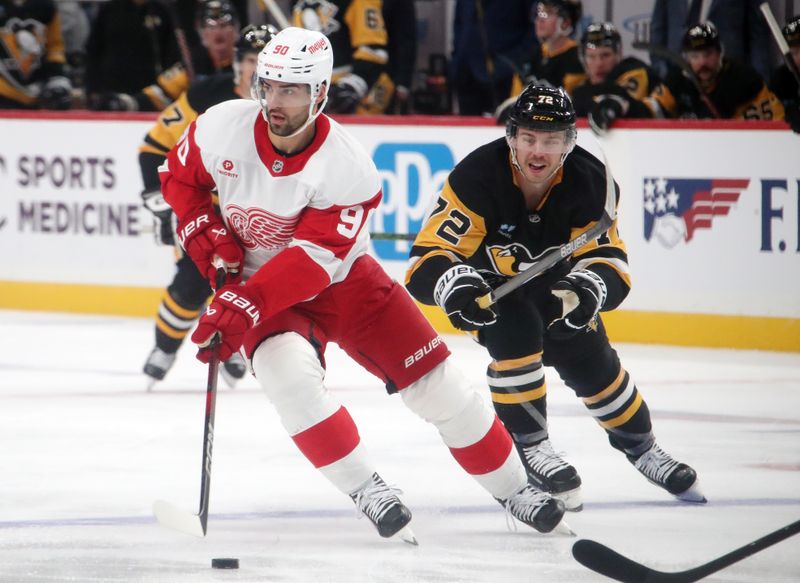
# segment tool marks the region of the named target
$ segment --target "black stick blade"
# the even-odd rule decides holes
[[[584,566],[609,578],[625,583],[644,583],[652,580],[647,577],[652,573],[650,569],[622,555],[602,544],[592,540],[582,539],[574,543],[572,549],[573,557]]]

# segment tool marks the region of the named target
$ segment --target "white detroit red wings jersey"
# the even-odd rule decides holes
[[[261,270],[269,272],[271,260],[282,251],[291,250],[294,268],[313,272],[318,280],[323,270],[329,285],[343,280],[356,259],[368,251],[369,236],[365,226],[369,213],[380,203],[381,183],[373,161],[363,147],[338,124],[323,114],[315,122],[315,136],[310,145],[294,156],[282,156],[271,144],[259,104],[249,100],[231,100],[210,108],[192,124],[160,169],[165,197],[180,219],[189,213],[210,204],[212,190],[218,191],[220,211],[225,222],[238,239],[245,252],[244,276],[247,280]],[[303,274],[285,274],[290,265],[282,265],[281,289],[295,279],[300,283]],[[260,273],[258,279],[267,282],[264,278],[269,273]]]

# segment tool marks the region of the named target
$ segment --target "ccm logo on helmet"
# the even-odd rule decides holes
[[[260,314],[258,308],[245,298],[230,290],[224,290],[218,297],[218,299],[241,309],[251,318],[253,326],[259,322]]]
[[[542,121],[553,121],[555,118],[551,116],[541,115],[533,115],[532,118],[533,120]]]

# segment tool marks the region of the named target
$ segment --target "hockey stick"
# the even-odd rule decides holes
[[[789,70],[793,75],[800,87],[800,71],[792,57],[790,49],[776,21],[768,3],[765,2],[760,5],[760,9],[765,19],[775,41]]]
[[[700,98],[709,110],[712,116],[717,119],[722,118],[718,110],[706,93],[702,90],[699,79],[690,66],[683,57],[665,47],[648,43],[643,41],[634,41],[631,46],[635,49],[640,50],[647,51],[670,62],[679,67],[698,92]]]
[[[263,13],[269,12],[272,17],[281,29],[287,28],[292,26],[281,9],[274,0],[258,0],[257,4]]]
[[[626,583],[692,583],[750,556],[800,532],[800,520],[788,525],[714,560],[689,570],[669,573],[651,569],[620,554],[606,546],[592,540],[580,540],[574,543],[572,550],[573,557],[584,566],[607,577]]]
[[[605,167],[606,189],[606,197],[602,216],[598,222],[583,233],[571,240],[557,247],[552,247],[546,250],[534,259],[534,264],[529,268],[517,274],[491,292],[476,299],[481,308],[488,307],[534,278],[538,276],[578,250],[595,240],[609,229],[616,217],[616,201],[614,179],[608,162],[603,152],[603,160]]]
[[[186,34],[181,24],[174,3],[178,0],[162,0],[161,4],[167,11],[170,17],[173,21],[173,31],[179,51],[182,63],[185,69],[190,82],[194,80],[195,76],[191,55],[191,51],[189,45]]]
[[[218,375],[220,362],[219,353],[220,336],[216,334],[209,344],[210,358],[208,365],[208,375],[206,395],[205,418],[202,458],[200,499],[198,514],[192,514],[168,502],[161,500],[154,502],[153,507],[154,514],[159,523],[167,527],[195,536],[202,537],[206,535],[209,506],[212,455],[214,432],[215,409]],[[224,285],[226,274],[224,268],[218,267],[216,278],[216,290],[220,289]]]

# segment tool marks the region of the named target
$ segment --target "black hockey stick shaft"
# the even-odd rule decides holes
[[[798,84],[798,90],[800,93],[800,71],[792,57],[790,49],[787,42],[782,33],[768,3],[764,2],[759,7],[771,32],[773,38],[778,46],[786,65],[795,78]]]
[[[790,537],[800,532],[800,519],[714,560],[689,570],[677,572],[663,572],[651,569],[624,556],[604,545],[592,540],[579,540],[573,546],[572,552],[575,559],[584,566],[596,572],[623,583],[693,583]]]
[[[660,45],[656,45],[641,41],[635,41],[631,44],[634,49],[647,51],[672,63],[680,68],[698,92],[700,98],[706,106],[713,117],[719,119],[721,116],[717,108],[703,90],[697,77],[691,67],[682,56]]]
[[[603,152],[603,160],[605,167],[606,188],[604,210],[600,220],[584,232],[573,239],[559,246],[547,250],[535,258],[532,266],[514,276],[491,292],[476,299],[481,308],[487,308],[529,281],[540,275],[561,261],[595,240],[611,227],[616,217],[616,194],[614,180],[609,164]]]
[[[206,534],[209,508],[212,458],[217,387],[218,375],[220,363],[219,352],[220,337],[217,333],[212,339],[209,345],[210,356],[208,366],[205,412],[205,419],[203,443],[201,478],[200,503],[198,514],[204,536]],[[215,290],[219,290],[224,285],[227,273],[224,267],[218,267],[215,278]]]

